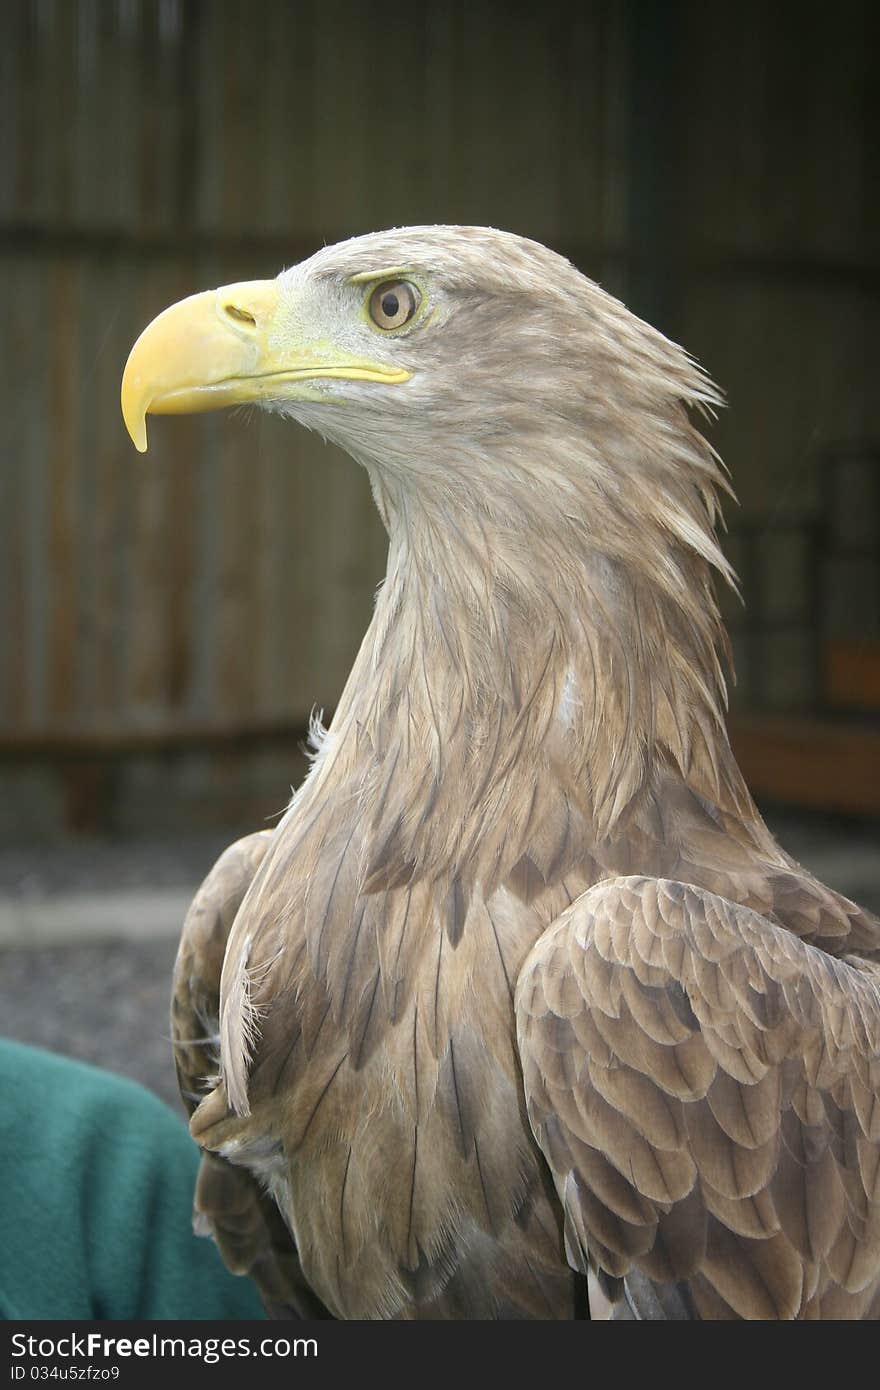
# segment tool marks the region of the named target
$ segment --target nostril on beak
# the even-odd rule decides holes
[[[233,304],[229,303],[224,306],[224,311],[228,317],[237,323],[252,327],[256,327],[256,320],[253,314]]]

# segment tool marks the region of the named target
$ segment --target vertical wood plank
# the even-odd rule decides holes
[[[79,400],[76,387],[78,291],[76,266],[67,261],[57,262],[50,280],[52,303],[51,367],[47,405],[50,420],[48,596],[49,610],[49,676],[48,707],[53,718],[64,724],[74,713],[76,587],[78,580],[75,551],[74,497]]]

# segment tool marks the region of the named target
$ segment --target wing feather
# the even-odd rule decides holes
[[[171,1032],[180,1089],[187,1111],[192,1115],[201,1104],[203,1111],[218,1094],[220,983],[228,936],[239,908],[271,841],[271,831],[250,835],[227,848],[197,892],[185,920],[174,971],[171,1011]],[[201,1234],[213,1236],[226,1265],[235,1273],[252,1277],[268,1307],[280,1313],[293,1308],[299,1317],[321,1318],[329,1315],[305,1282],[294,1243],[275,1204],[250,1172],[211,1152],[203,1152],[194,1199],[194,1228]],[[220,1109],[226,1113],[225,1094]]]
[[[645,877],[607,880],[585,893],[549,927],[525,962],[516,990],[517,1030],[529,1118],[565,1208],[566,1245],[572,1266],[627,1280],[628,1301],[638,1316],[663,1316],[662,1309],[687,1308],[698,1318],[868,1318],[880,1299],[880,985],[871,965],[830,955],[755,911],[690,885]]]

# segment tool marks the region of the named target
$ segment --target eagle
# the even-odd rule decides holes
[[[186,918],[173,980],[172,1031],[179,1082],[203,1156],[194,1219],[280,1315],[355,1319],[588,1318],[590,1289],[601,1291],[618,1319],[872,1319],[880,1313],[880,921],[800,868],[778,845],[752,802],[725,732],[727,643],[713,582],[737,582],[715,538],[726,471],[693,419],[713,414],[721,395],[694,359],[547,247],[489,227],[422,226],[369,234],[326,247],[275,278],[198,293],[163,311],[136,341],[124,371],[121,406],[134,445],[146,450],[146,416],[254,402],[322,434],[366,469],[390,549],[373,616],[327,731],[315,724],[312,767],[277,826],[231,845],[207,877]]]

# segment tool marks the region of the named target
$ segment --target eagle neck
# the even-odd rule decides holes
[[[751,805],[729,748],[723,717],[724,690],[715,646],[723,637],[704,559],[692,556],[690,581],[697,598],[682,599],[650,580],[644,566],[629,567],[576,516],[550,527],[539,514],[528,534],[510,519],[527,508],[521,495],[513,512],[493,517],[488,509],[458,508],[453,497],[393,488],[374,479],[374,491],[390,537],[388,568],[371,624],[338,707],[318,781],[348,787],[348,800],[396,873],[442,873],[470,866],[493,876],[502,860],[519,853],[552,803],[572,805],[592,842],[611,837],[634,805],[653,788],[658,770],[669,771],[717,805],[750,813]]]

